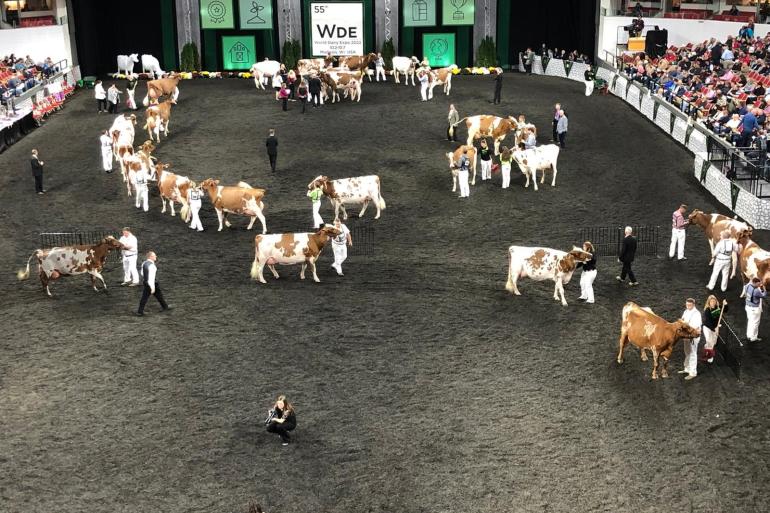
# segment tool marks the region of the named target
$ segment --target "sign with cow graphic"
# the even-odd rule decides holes
[[[364,42],[363,3],[355,2],[336,3],[332,2],[312,2],[310,6],[310,12],[312,36],[312,56],[325,56],[329,54],[337,56],[364,55]]]

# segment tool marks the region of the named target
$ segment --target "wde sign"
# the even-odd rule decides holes
[[[342,56],[351,55],[364,55],[363,32],[363,3],[353,2],[338,3],[330,2],[328,3],[310,3],[312,31],[312,52],[314,56],[325,56],[329,54]]]

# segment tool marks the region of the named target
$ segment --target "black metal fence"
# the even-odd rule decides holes
[[[624,237],[625,226],[610,226],[608,227],[585,227],[580,229],[578,241],[589,241],[593,244],[595,257],[615,257],[619,255]],[[637,240],[637,247],[636,256],[645,256],[658,257],[659,253],[660,231],[660,226],[632,226],[633,234]]]
[[[348,256],[370,256],[374,254],[375,240],[374,229],[371,225],[355,225],[349,228],[351,232],[352,246],[348,248]]]
[[[58,247],[96,244],[109,235],[115,236],[115,232],[101,231],[85,231],[83,232],[44,232],[39,234],[40,248],[47,249]],[[121,263],[121,251],[110,251],[104,264],[117,264]]]
[[[756,147],[729,147],[725,142],[718,140],[713,136],[708,136],[707,141],[707,159],[729,179],[736,182],[754,196],[761,198],[770,198],[770,161],[767,156],[767,150]],[[760,141],[762,147],[767,143]]]

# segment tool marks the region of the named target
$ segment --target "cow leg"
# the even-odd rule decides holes
[[[250,218],[250,222],[248,226],[247,225],[247,230],[251,230],[256,219],[256,216],[251,216]]]
[[[661,377],[665,378],[669,377],[667,368],[668,364],[673,348],[673,346],[661,352],[659,356],[663,359],[663,364],[661,370]]]
[[[321,282],[320,281],[317,275],[315,261],[313,260],[309,260],[308,263],[312,272],[313,278],[313,280],[317,283]]]
[[[530,167],[529,172],[531,175],[531,177],[533,185],[535,191],[538,191],[537,178],[537,169],[535,168],[531,168]]]
[[[358,217],[361,218],[363,217],[366,210],[368,206],[369,202],[368,198],[367,200],[364,200],[362,209],[360,212]],[[379,216],[379,208],[377,209],[378,211],[377,216],[374,218],[378,218]]]
[[[517,287],[517,281],[520,275],[520,270],[518,267],[514,269],[509,264],[508,280],[507,278],[506,289],[507,290],[515,295],[521,295]]]
[[[262,225],[262,233],[266,235],[266,222],[265,217],[262,211],[261,202],[260,204],[260,208],[256,211],[256,215],[259,219]]]
[[[541,169],[542,173],[542,174],[540,183],[543,184],[545,179],[546,174],[546,170],[545,168]],[[535,171],[535,180],[536,178],[537,168]]]
[[[715,245],[712,239],[709,236],[708,240],[710,247],[710,253],[708,254],[712,255],[708,265],[711,266],[714,264],[715,258],[713,255]]]
[[[172,95],[172,101],[175,105],[177,102],[177,101],[179,94],[179,90],[176,86]]]
[[[161,213],[165,213],[166,211],[166,199],[162,194],[161,196],[162,204],[162,208]]]
[[[618,344],[619,346],[617,358],[617,363],[622,365],[623,361],[623,353],[625,345],[628,341],[627,333],[622,330],[621,333]]]
[[[218,219],[219,224],[218,231],[221,231],[223,228],[223,214],[222,210],[218,209],[216,209],[216,211]]]
[[[226,226],[229,228],[233,225],[228,221],[228,212],[223,212],[223,217],[225,225]]]
[[[554,299],[558,301],[560,300],[563,306],[568,306],[564,296],[564,291],[563,284],[561,278],[557,278],[555,282]]]
[[[268,266],[272,273],[275,279],[279,279],[279,275],[276,270],[274,265],[270,264]]]
[[[652,350],[653,358],[653,362],[652,379],[654,380],[658,379],[658,355],[657,351],[655,347],[653,347]]]
[[[173,199],[169,199],[169,204],[170,208],[171,216],[175,216],[175,200]]]
[[[107,286],[104,279],[100,272],[96,271],[91,271],[92,282],[96,279],[97,279],[102,283],[103,289],[106,293],[107,290]],[[98,291],[96,287],[94,285],[94,289]]]
[[[307,266],[307,262],[303,262],[301,268],[300,279],[303,280],[305,279],[305,271]]]
[[[551,185],[554,186],[555,186],[556,182],[557,168],[555,163],[554,162],[551,166],[553,174],[552,178],[552,182]]]
[[[648,361],[647,353],[646,352],[646,348],[640,348],[640,359],[645,362]]]
[[[265,264],[265,262],[258,262],[257,267],[257,278],[259,282],[265,284],[266,282],[263,272]],[[220,229],[221,231],[221,226]]]
[[[39,273],[39,278],[40,276],[41,283],[48,297],[53,297],[50,291],[49,287],[49,283],[50,281],[48,277],[45,272],[41,269]]]

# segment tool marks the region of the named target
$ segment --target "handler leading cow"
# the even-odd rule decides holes
[[[308,189],[319,187],[332,203],[335,209],[335,220],[339,218],[339,211],[342,210],[344,220],[348,218],[344,205],[357,204],[364,204],[358,216],[362,218],[370,201],[376,206],[377,211],[374,219],[379,219],[382,210],[386,209],[386,203],[381,194],[379,176],[375,175],[331,180],[325,176],[318,176],[308,185]]]

